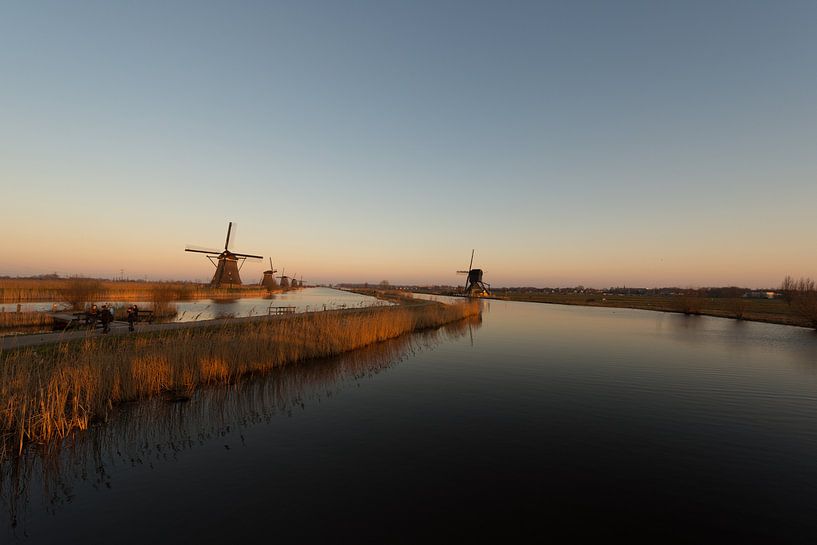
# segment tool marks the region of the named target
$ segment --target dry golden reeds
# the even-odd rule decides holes
[[[71,309],[78,310],[84,309],[86,305],[97,300],[103,294],[102,282],[94,279],[78,278],[74,278],[67,281],[62,287],[60,291],[60,298],[71,305]]]
[[[454,305],[431,303],[303,314],[269,319],[239,320],[214,327],[166,330],[160,333],[120,337],[89,337],[81,341],[0,353],[0,434],[19,451],[29,442],[44,442],[65,437],[70,431],[86,429],[91,422],[105,419],[112,407],[118,403],[162,394],[176,398],[188,397],[198,385],[212,383],[231,383],[246,375],[264,372],[293,362],[336,355],[414,331],[436,327],[479,314],[480,308],[476,301]]]
[[[42,328],[51,327],[53,324],[53,318],[42,312],[37,312],[23,311],[21,312],[0,312],[0,329],[17,328],[25,327]]]
[[[149,282],[100,280],[79,278],[70,278],[66,279],[0,279],[0,304],[41,301],[62,301],[68,298],[66,292],[72,292],[76,284],[94,284],[95,301],[109,300],[126,301],[149,301],[151,293],[157,288],[172,288],[178,300],[185,300],[227,297],[262,297],[267,294],[266,288],[259,286],[246,286],[231,288],[214,288],[207,285],[195,284],[187,282]],[[87,299],[88,295],[82,297]]]

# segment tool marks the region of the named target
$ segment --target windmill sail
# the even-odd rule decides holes
[[[211,286],[216,287],[225,287],[240,286],[242,283],[239,272],[245,260],[248,259],[255,260],[262,259],[262,256],[251,254],[232,252],[229,248],[235,233],[233,222],[229,222],[223,251],[215,251],[200,247],[190,246],[186,247],[185,251],[190,252],[207,254],[207,258],[215,265],[216,270],[211,281]]]
[[[469,265],[468,270],[463,270],[457,271],[457,273],[467,275],[463,289],[463,293],[468,296],[483,296],[490,295],[490,285],[484,283],[483,278],[484,273],[482,269],[474,269],[473,264],[475,251],[473,248],[471,258]]]

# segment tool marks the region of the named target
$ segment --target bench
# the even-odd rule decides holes
[[[145,322],[152,323],[154,318],[154,310],[145,310],[139,309],[137,318],[136,322]],[[127,321],[127,316],[126,314],[124,320]]]
[[[85,311],[66,312],[51,312],[46,314],[52,318],[54,324],[53,329],[58,330],[67,329],[90,328],[91,324],[89,322],[91,316],[89,312]],[[140,310],[137,318],[137,322],[143,322],[152,323],[154,318],[154,310]],[[93,324],[94,328],[102,327],[102,323],[98,314]],[[121,324],[126,323],[127,319],[126,314],[123,319],[115,320],[111,323],[117,322]]]
[[[295,313],[297,307],[293,306],[276,306],[271,304],[268,308],[268,315],[282,315],[286,314]]]

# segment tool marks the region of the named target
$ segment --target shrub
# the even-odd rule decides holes
[[[675,302],[676,310],[687,315],[696,315],[700,314],[703,306],[704,299],[696,290],[688,290],[678,296]]]
[[[65,283],[60,292],[61,298],[70,305],[73,310],[80,310],[84,309],[86,305],[95,301],[99,298],[103,291],[102,281],[93,279],[77,278],[73,278]]]
[[[160,284],[153,287],[150,293],[150,301],[152,305],[155,318],[176,316],[177,312],[176,306],[173,302],[179,300],[180,296],[179,289],[171,284]]]

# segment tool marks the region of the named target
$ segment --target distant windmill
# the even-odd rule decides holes
[[[268,289],[275,289],[277,286],[274,275],[277,271],[273,266],[272,257],[269,258],[270,264],[270,269],[263,272],[263,278],[261,282],[262,286]]]
[[[290,288],[289,278],[284,274],[285,270],[286,269],[282,269],[282,275],[278,277],[281,280],[280,283],[281,288],[286,289]]]
[[[463,274],[467,275],[465,285],[463,289],[463,293],[468,296],[475,296],[490,295],[490,285],[486,285],[483,281],[483,269],[474,269],[472,268],[475,251],[472,248],[472,255],[468,270],[462,271],[457,271],[458,274]]]
[[[293,274],[292,277],[290,285],[291,288],[299,288],[299,283],[297,278],[297,274]]]
[[[208,254],[207,257],[216,268],[215,273],[211,281],[211,286],[217,287],[230,286],[240,286],[242,283],[239,274],[239,272],[246,259],[259,260],[262,256],[232,252],[228,249],[231,241],[231,234],[233,229],[233,223],[229,222],[225,246],[223,251],[187,247],[184,251]]]
[[[293,278],[291,282],[291,287],[294,288],[303,288],[304,286],[304,282],[303,277],[304,276],[300,275],[300,279],[296,279],[295,276],[297,275],[293,275]]]

